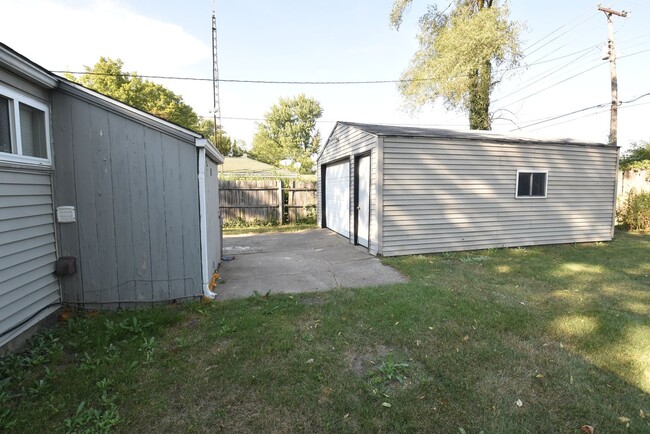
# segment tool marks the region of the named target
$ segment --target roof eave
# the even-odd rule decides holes
[[[59,90],[69,93],[78,97],[84,98],[102,106],[129,115],[135,119],[139,119],[149,125],[153,126],[157,126],[163,130],[181,136],[186,140],[192,141],[204,138],[201,134],[153,115],[92,90],[64,78],[60,78],[59,85]]]
[[[0,47],[0,63],[9,70],[22,77],[40,86],[50,89],[57,87],[59,81],[56,76],[48,72],[48,71],[32,62],[15,52],[3,44]]]
[[[198,148],[205,148],[207,154],[211,159],[219,164],[224,164],[225,158],[212,143],[209,139],[203,138],[196,138],[195,141],[195,146]]]

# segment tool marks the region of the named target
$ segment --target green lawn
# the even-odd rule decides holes
[[[411,279],[408,284],[290,296],[275,295],[218,303],[200,302],[141,311],[129,311],[76,317],[37,337],[26,352],[3,359],[0,371],[0,428],[14,422],[7,432],[76,431],[110,429],[121,432],[376,432],[486,433],[579,433],[581,425],[592,425],[598,433],[650,433],[650,235],[619,233],[611,243],[496,250],[385,259]]]

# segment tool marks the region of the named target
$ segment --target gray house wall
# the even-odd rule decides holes
[[[52,193],[51,166],[47,164],[39,166],[4,161],[0,155],[0,348],[57,309],[52,305],[60,300],[59,283],[54,273],[56,258],[55,230],[52,203]],[[49,90],[38,86],[0,67],[0,95],[4,89],[22,94],[49,106]]]
[[[353,175],[354,156],[372,149],[371,253],[388,256],[490,248],[578,242],[607,241],[612,239],[618,151],[617,147],[570,141],[546,141],[478,133],[358,124],[338,123],[318,159],[319,168],[342,159],[349,159]],[[516,198],[517,170],[548,172],[547,197]],[[351,176],[350,220],[352,229],[354,216],[353,177]],[[323,204],[319,193],[319,222],[322,222]],[[319,177],[319,188],[324,184]]]
[[[336,137],[336,146],[328,146],[324,148],[318,159],[317,182],[317,197],[318,223],[321,227],[323,221],[322,186],[322,168],[333,162],[350,161],[350,242],[354,242],[355,237],[354,214],[355,199],[354,194],[355,156],[370,154],[371,160],[370,212],[370,228],[369,251],[375,255],[378,250],[377,202],[377,171],[378,165],[377,140],[376,136],[344,124],[338,124],[330,137]]]
[[[162,130],[139,119],[137,115],[126,114],[63,83],[53,94],[52,113],[55,170],[54,181],[56,206],[73,205],[77,210],[77,223],[59,223],[57,236],[60,255],[78,257],[78,272],[70,276],[61,277],[62,299],[67,302],[102,303],[105,307],[118,306],[114,302],[142,302],[163,301],[202,294],[197,166],[198,156],[193,137]]]

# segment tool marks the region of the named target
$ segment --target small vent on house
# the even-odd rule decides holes
[[[64,256],[57,259],[55,267],[55,274],[59,276],[64,276],[71,275],[77,272],[77,258],[70,256]]]
[[[72,223],[76,222],[76,214],[74,206],[60,206],[56,208],[57,223]]]

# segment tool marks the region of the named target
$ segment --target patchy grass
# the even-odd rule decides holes
[[[239,227],[224,227],[223,230],[224,235],[239,235],[246,234],[269,233],[294,232],[304,230],[317,228],[315,224],[303,224],[293,223],[295,224],[274,225]]]
[[[582,424],[596,427],[596,433],[650,433],[650,236],[619,233],[614,242],[393,258],[384,260],[410,277],[409,284],[299,295],[276,295],[210,304],[198,303],[147,310],[79,316],[37,337],[25,352],[2,359],[0,387],[0,432],[74,432],[110,430],[118,432],[396,432],[495,433],[578,433]]]

